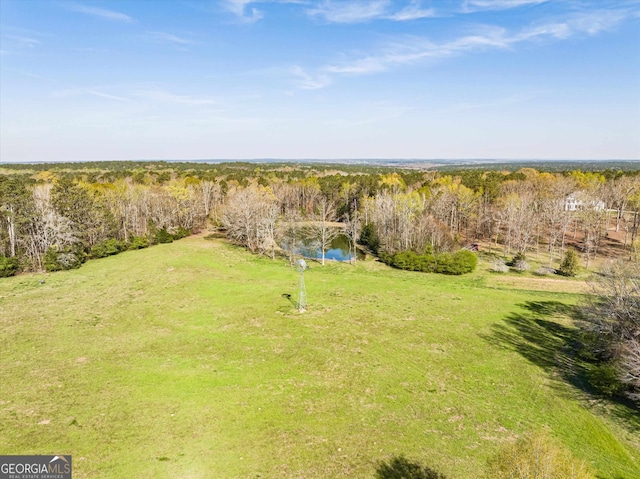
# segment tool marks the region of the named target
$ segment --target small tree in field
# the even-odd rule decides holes
[[[560,273],[565,276],[574,276],[578,273],[579,269],[579,258],[577,253],[572,249],[566,251],[561,262],[559,270]]]

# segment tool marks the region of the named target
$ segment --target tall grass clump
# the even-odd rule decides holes
[[[521,438],[517,442],[506,447],[490,461],[486,477],[488,479],[596,479],[584,461],[580,461],[545,432],[539,432]]]

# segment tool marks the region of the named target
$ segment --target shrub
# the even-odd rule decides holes
[[[158,230],[156,230],[153,237],[154,241],[154,243],[159,244],[169,243],[173,242],[173,236],[168,232],[166,228],[163,227],[162,229]]]
[[[17,257],[7,257],[3,255],[0,255],[0,277],[7,277],[15,275],[19,269],[19,262]]]
[[[431,254],[424,254],[420,255],[411,251],[396,252],[393,256],[382,252],[379,257],[384,262],[396,268],[405,270],[425,272],[434,272],[444,274],[458,275],[468,273],[474,270],[477,264],[477,256],[468,250],[461,250],[455,253],[444,252],[435,255]]]
[[[453,254],[448,252],[443,252],[435,255],[435,262],[433,271],[437,273],[447,274],[454,269],[454,264]]]
[[[97,244],[92,247],[89,255],[91,259],[92,258],[101,258],[120,253],[126,249],[126,244],[116,239],[110,239],[105,241],[104,241]]]
[[[477,255],[470,251],[462,249],[454,253],[454,260],[457,265],[457,268],[461,271],[459,274],[469,273],[475,270],[477,265],[478,261]]]
[[[590,383],[597,391],[606,396],[611,396],[620,393],[625,389],[625,385],[620,381],[618,369],[614,363],[610,362],[592,364],[587,372],[587,377]]]
[[[135,250],[145,248],[149,246],[149,241],[147,237],[145,236],[133,236],[130,241],[128,248],[130,250]]]
[[[506,263],[508,266],[515,267],[518,262],[521,261],[525,261],[526,259],[525,254],[520,252],[518,253],[517,253],[513,256],[512,260]]]
[[[557,271],[556,270],[552,268],[543,266],[539,268],[533,273],[539,276],[544,276],[548,275],[553,274]]]
[[[417,255],[413,252],[409,251],[405,251],[394,254],[392,258],[392,265],[398,269],[411,270],[416,271]]]
[[[178,227],[172,234],[172,236],[174,240],[178,240],[188,236],[191,234],[191,230],[182,227]]]
[[[529,264],[523,259],[518,259],[518,260],[514,262],[513,267],[516,271],[521,272],[523,272],[529,270]]]
[[[459,275],[469,273],[473,271],[477,264],[477,256],[473,253],[467,250],[460,250],[455,253],[441,253],[436,256],[436,266],[434,271],[438,273],[453,275]]]
[[[505,273],[509,271],[509,268],[503,261],[499,260],[495,260],[492,265],[491,267],[491,271],[493,272],[500,273]]]
[[[578,273],[579,269],[579,259],[578,255],[575,250],[570,249],[565,252],[559,268],[559,273],[565,276],[574,276]]]
[[[73,269],[80,267],[84,259],[82,252],[75,248],[65,248],[61,250],[54,246],[48,249],[43,258],[43,263],[46,271],[51,272]]]
[[[490,479],[596,479],[584,462],[577,459],[568,451],[555,441],[545,431],[534,435],[529,435],[506,447],[490,461],[486,477]]]

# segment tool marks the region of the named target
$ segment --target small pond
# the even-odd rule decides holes
[[[353,253],[350,248],[350,242],[348,237],[342,234],[337,236],[332,241],[328,250],[325,250],[325,260],[346,261],[350,261],[353,257]],[[296,253],[306,258],[319,259],[322,257],[322,252],[315,241],[311,240],[301,240],[296,249]],[[357,256],[356,259],[361,260],[365,259],[365,254],[357,248],[356,252]],[[282,248],[286,250],[288,248],[284,247]]]

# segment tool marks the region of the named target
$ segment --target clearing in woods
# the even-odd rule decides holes
[[[547,428],[577,456],[588,461],[603,479],[634,479],[640,476],[640,415],[626,406],[587,394],[570,348],[575,336],[570,319],[583,284],[579,282],[490,275],[484,263],[472,275],[454,277],[397,271],[373,261],[312,267],[305,274],[309,306],[307,313],[299,314],[285,295],[295,296],[299,275],[283,261],[254,256],[225,242],[194,237],[86,263],[81,269],[47,275],[31,274],[0,280],[0,301],[2,393],[0,400],[0,450],[5,454],[73,454],[75,478],[373,478],[377,462],[403,455],[456,479],[477,479],[488,460],[501,446],[528,432]]]

